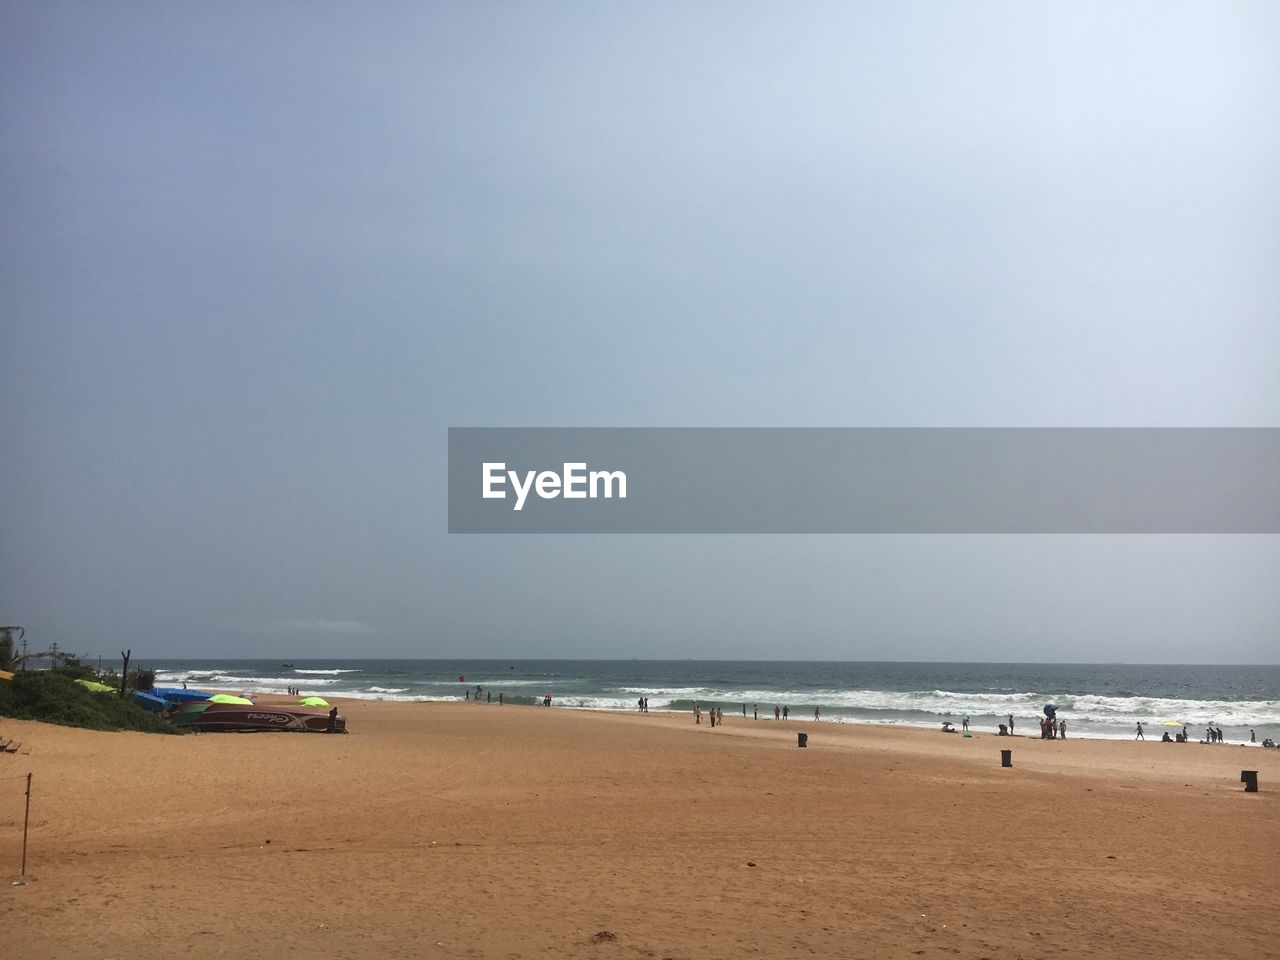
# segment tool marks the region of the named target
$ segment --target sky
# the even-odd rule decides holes
[[[150,657],[643,657],[1280,663],[1280,538],[1273,536],[450,536],[446,531],[446,430],[451,426],[1280,426],[1280,5],[1257,3],[564,3],[355,4],[27,3],[0,2],[0,445],[0,622],[23,625],[34,647]]]

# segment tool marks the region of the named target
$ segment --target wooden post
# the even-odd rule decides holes
[[[26,883],[26,867],[29,813],[32,775],[29,771],[27,778],[26,796],[24,818],[24,826],[21,869],[20,878],[18,882],[21,885]]]
[[[128,666],[131,654],[131,649],[120,652],[123,659],[123,667],[121,679],[120,696],[123,699],[126,695],[126,691],[128,675]]]

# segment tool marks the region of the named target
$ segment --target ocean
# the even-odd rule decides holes
[[[297,660],[287,666],[279,660],[148,660],[139,664],[157,670],[157,685],[186,684],[257,693],[284,693],[293,686],[308,694],[372,700],[427,701],[461,700],[478,686],[497,703],[499,691],[511,704],[534,704],[550,693],[555,708],[635,710],[639,697],[648,697],[652,711],[691,711],[694,703],[722,708],[727,720],[757,711],[762,721],[772,719],[774,706],[788,706],[792,719],[812,721],[817,707],[823,722],[870,723],[938,729],[945,719],[958,725],[967,716],[973,730],[992,732],[1013,713],[1016,734],[1037,732],[1044,705],[1053,703],[1072,737],[1132,739],[1138,722],[1143,722],[1147,739],[1159,739],[1169,724],[1187,725],[1192,739],[1204,739],[1207,724],[1222,728],[1226,742],[1280,740],[1280,666],[761,661],[535,660],[353,660]],[[359,722],[355,708],[347,711],[353,726]]]

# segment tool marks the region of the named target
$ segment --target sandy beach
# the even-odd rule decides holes
[[[958,736],[882,727],[751,720],[732,715],[716,730],[683,715],[602,713],[494,705],[341,701],[350,735],[205,734],[176,737],[102,733],[4,720],[0,732],[28,744],[31,754],[0,755],[0,952],[17,958],[110,958],[274,956],[369,957],[961,957],[1272,957],[1280,955],[1280,904],[1274,877],[1280,850],[1280,752],[1225,746]],[[34,773],[28,886],[12,886],[20,859],[23,775]],[[1242,768],[1259,770],[1262,792],[1247,795],[1238,780]],[[1013,769],[999,766],[1002,748],[1013,749]],[[810,734],[809,749],[796,748],[796,731]]]

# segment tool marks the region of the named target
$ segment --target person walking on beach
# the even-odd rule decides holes
[[[747,715],[747,711],[745,703],[744,702],[742,705],[742,714],[745,719]]]
[[[753,704],[753,719],[758,720],[758,704]]]
[[[1067,727],[1065,719],[1061,719],[1059,722],[1059,734],[1060,738],[1065,740],[1067,735],[1066,733]]]
[[[644,699],[644,711],[645,713],[649,712],[649,707],[648,698],[647,695]]]
[[[784,720],[788,719],[789,713],[789,705],[784,705],[782,709],[782,715]]]
[[[1008,732],[1011,737],[1014,731],[1014,719],[1011,713],[1008,718]]]
[[[637,704],[638,712],[643,712],[643,697],[638,698]]]
[[[780,719],[781,712],[781,708],[775,704],[774,715],[775,713],[775,720]]]
[[[709,712],[709,720],[711,728],[714,728],[716,725],[716,712],[714,707]]]
[[[505,704],[504,703],[504,693],[500,691],[499,696],[499,702],[500,706]]]
[[[695,702],[693,707],[693,711],[695,719],[695,724],[700,724],[701,713],[699,704]]]
[[[814,720],[819,722],[820,718],[820,707],[815,706],[814,713]]]
[[[1250,743],[1256,743],[1255,732],[1251,727],[1250,734]]]
[[[1135,740],[1145,740],[1142,723],[1140,722],[1137,723]]]
[[[1217,742],[1220,744],[1224,742],[1224,737],[1222,729],[1219,727],[1217,730]]]
[[[962,721],[962,732],[968,732],[969,728],[969,717],[965,716]]]

